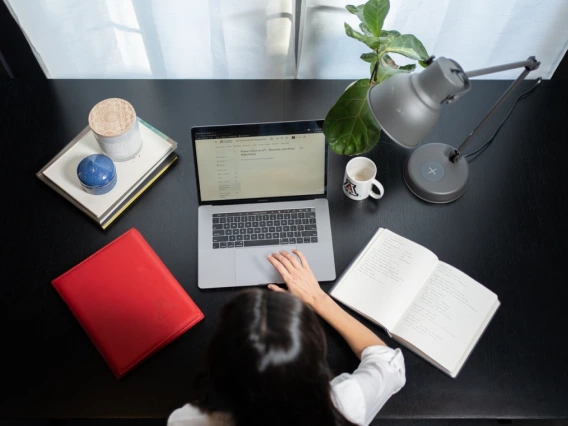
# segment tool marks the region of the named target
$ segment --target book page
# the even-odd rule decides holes
[[[416,298],[394,328],[392,332],[409,342],[451,372],[455,370],[460,361],[473,346],[472,342],[490,314],[495,308],[498,296],[459,270],[440,261]]]
[[[332,292],[332,296],[343,303],[377,322],[388,330],[392,328],[417,294],[421,286],[437,263],[437,257],[427,249],[405,238],[385,229],[380,231],[379,235],[371,241],[366,249],[341,279]]]

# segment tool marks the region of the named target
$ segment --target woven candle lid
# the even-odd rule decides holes
[[[100,102],[94,106],[90,112],[88,121],[91,128],[96,134],[106,137],[113,137],[121,135],[131,128],[136,119],[136,114],[134,108],[128,101],[118,98],[110,98]]]

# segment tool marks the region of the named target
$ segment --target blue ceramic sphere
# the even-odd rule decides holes
[[[84,189],[90,194],[99,195],[107,193],[114,188],[117,180],[116,168],[112,160],[107,156],[103,154],[94,154],[88,156],[81,161],[77,168],[77,175]]]

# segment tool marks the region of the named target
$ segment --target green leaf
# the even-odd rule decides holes
[[[380,53],[385,52],[386,47],[392,42],[395,37],[400,36],[400,33],[397,31],[391,30],[393,31],[383,30],[380,35],[381,45],[379,49]]]
[[[362,54],[360,58],[366,62],[370,63],[369,64],[370,76],[371,74],[372,77],[375,64],[377,63],[379,59],[379,55],[377,53],[373,52],[374,53],[368,53]]]
[[[324,122],[323,129],[327,141],[334,152],[343,155],[358,155],[369,151],[375,146],[379,139],[381,130],[374,118],[369,108],[367,100],[367,93],[371,86],[367,78],[357,81],[354,85],[347,89],[328,113]]]
[[[414,70],[417,66],[415,64],[411,64],[403,66],[398,66],[392,58],[387,54],[381,56],[380,60],[382,66],[391,67],[391,68],[400,69]]]
[[[359,27],[363,33],[364,35],[369,36],[373,36],[373,35],[365,24],[366,23],[361,22],[359,25]]]
[[[352,29],[352,28],[349,24],[345,23],[345,31],[348,36],[360,41],[361,41],[371,48],[376,50],[380,45],[382,40],[378,37],[370,37],[356,31]]]
[[[394,37],[386,46],[385,51],[400,54],[409,58],[423,61],[428,59],[429,55],[423,45],[414,35],[408,34]]]
[[[382,28],[385,18],[389,11],[390,5],[389,0],[369,0],[364,4],[363,13],[363,21],[369,29],[374,36],[380,37]]]
[[[369,53],[366,53],[362,54],[360,58],[365,61],[370,63],[374,63],[378,61],[379,59],[379,57],[377,53],[373,52]]]
[[[413,64],[402,66],[398,66],[392,59],[389,55],[385,55],[380,58],[379,66],[376,78],[376,82],[377,84],[397,74],[406,73],[410,73],[414,71],[417,65]]]
[[[393,30],[382,30],[380,36],[381,37],[399,36],[401,35],[400,32]]]
[[[362,54],[360,58],[366,62],[370,63],[370,75],[374,74],[373,73],[374,68],[375,64],[379,59],[379,54],[375,52],[369,52],[371,53],[366,53]]]
[[[363,16],[364,4],[357,6],[351,5],[347,5],[346,8],[349,12],[355,15],[363,22],[364,20]]]

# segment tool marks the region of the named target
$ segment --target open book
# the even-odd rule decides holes
[[[455,378],[501,303],[495,294],[457,269],[441,261],[429,250],[386,229],[380,228],[377,232],[337,282],[330,292],[331,296],[384,328],[393,338],[419,355],[450,376]]]

